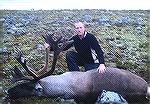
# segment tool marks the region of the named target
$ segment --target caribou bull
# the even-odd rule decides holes
[[[84,72],[76,72],[78,71],[70,72],[66,72],[60,75],[51,75],[55,69],[56,61],[57,61],[57,57],[61,51],[65,48],[66,48],[69,43],[68,41],[61,38],[57,39],[59,40],[54,41],[50,35],[43,36],[53,49],[54,51],[54,55],[52,67],[50,71],[44,73],[44,74],[40,75],[32,71],[26,64],[26,60],[21,60],[24,59],[20,56],[17,60],[23,67],[32,77],[32,79],[21,78],[29,81],[24,82],[13,87],[8,90],[8,97],[11,99],[15,99],[23,97],[38,96],[44,96],[52,98],[60,97],[66,99],[75,99],[75,101],[93,104],[96,100],[99,94],[104,90],[116,92],[122,95],[129,103],[132,102],[139,102],[147,100],[146,96],[150,95],[150,88],[147,83],[144,79],[126,70],[116,68],[108,67],[107,67],[105,72],[103,73],[98,73],[96,69],[91,70]],[[46,64],[43,69],[44,71],[47,67],[49,57],[48,52],[50,51],[46,51]],[[35,89],[37,90],[41,90],[40,94],[35,91]],[[40,85],[40,87],[36,86]]]

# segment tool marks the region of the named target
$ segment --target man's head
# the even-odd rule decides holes
[[[75,22],[74,25],[75,30],[80,38],[82,39],[84,36],[85,30],[85,26],[82,22],[78,21],[79,22]]]

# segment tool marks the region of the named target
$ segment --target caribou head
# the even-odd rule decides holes
[[[18,61],[23,67],[32,77],[33,78],[29,78],[25,76],[19,79],[22,80],[27,80],[23,83],[19,84],[8,90],[8,95],[10,99],[16,99],[21,97],[40,96],[51,97],[49,98],[60,97],[66,99],[75,99],[76,101],[88,103],[94,103],[96,100],[98,96],[103,90],[112,91],[116,92],[120,94],[129,102],[136,102],[145,101],[147,95],[150,95],[150,88],[147,83],[144,79],[126,70],[124,70],[116,68],[107,67],[105,73],[98,73],[96,69],[91,70],[86,72],[76,72],[78,71],[70,72],[66,72],[60,75],[51,75],[55,69],[55,66],[57,61],[57,57],[61,51],[65,49],[68,45],[73,43],[61,38],[54,40],[53,39],[50,35],[43,36],[49,45],[53,48],[54,52],[54,54],[53,63],[50,71],[47,71],[47,66],[49,57],[48,53],[49,51],[50,50],[46,49],[46,61],[45,65],[41,70],[41,72],[36,72],[32,69],[27,66],[26,64],[26,60],[23,60],[22,56],[18,57],[17,59]],[[38,74],[41,73],[43,74]]]

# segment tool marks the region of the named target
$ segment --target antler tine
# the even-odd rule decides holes
[[[45,40],[45,42],[46,40],[48,44],[53,48],[54,54],[53,61],[50,71],[38,77],[38,79],[40,79],[50,75],[54,72],[57,60],[57,57],[61,51],[59,47],[59,43],[61,42],[62,38],[63,37],[60,37],[56,40],[53,39],[51,35],[47,34],[46,33],[46,37],[43,36],[43,37]]]
[[[64,50],[66,47],[67,45],[68,47],[68,45],[73,43],[72,36],[71,38],[67,39],[69,38],[65,39],[67,38],[62,38],[60,42],[63,44],[61,45],[59,46],[61,47],[58,47],[60,51],[60,52]],[[61,35],[61,37],[62,37],[62,36]]]
[[[47,40],[49,44],[54,44],[55,42],[51,35],[47,33],[46,34],[46,40]]]
[[[63,36],[60,37],[56,40],[53,39],[51,35],[47,33],[46,36],[43,36],[42,34],[42,36],[49,45],[53,48],[54,54],[53,61],[50,71],[40,76],[33,79],[33,81],[38,81],[38,80],[48,76],[52,74],[54,72],[57,61],[57,57],[62,50],[63,52],[63,50],[66,46],[72,42],[73,41],[68,41],[65,39],[61,37]],[[59,43],[62,43],[63,45],[62,44],[59,48]]]
[[[30,75],[34,78],[32,79],[31,80],[27,78],[19,79],[20,80],[24,80],[22,79],[29,80],[35,82],[42,78],[43,78],[50,75],[54,72],[56,63],[57,62],[57,58],[58,54],[62,51],[58,51],[60,50],[58,45],[61,41],[62,37],[58,38],[56,41],[52,38],[53,37],[48,34],[45,35],[47,36],[42,35],[42,36],[49,45],[50,43],[50,45],[53,49],[54,50],[54,54],[52,66],[50,71],[40,76],[37,76],[36,73],[35,73],[28,68],[26,64],[26,60],[22,57],[22,54],[19,55],[19,57],[15,57],[16,59],[22,66],[29,74]]]
[[[52,47],[54,52],[57,50],[58,42],[62,39],[59,39],[55,41],[52,37],[51,35],[47,34],[46,35],[46,39],[48,44]]]
[[[18,58],[17,56],[16,59],[22,66],[34,79],[37,79],[38,78],[36,74],[29,70],[27,66],[26,65],[26,61],[22,56],[22,54],[20,54]]]
[[[60,36],[56,41],[57,45],[58,44],[61,42],[62,38],[62,36]]]
[[[45,38],[43,35],[43,37],[47,43],[51,46],[54,52],[54,54],[58,54],[57,55],[61,52],[59,47],[59,43],[63,43],[62,39],[64,38],[61,36],[56,40],[53,39],[51,35],[47,33]]]
[[[73,43],[73,40],[65,40],[60,48],[61,52],[62,51],[67,47],[65,46],[69,46],[68,45]]]

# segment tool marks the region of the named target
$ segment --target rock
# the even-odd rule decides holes
[[[0,18],[0,22],[4,22],[5,20],[5,18]]]
[[[3,95],[3,89],[1,85],[0,88],[0,96]]]
[[[7,47],[2,47],[4,48],[0,48],[0,53],[7,53],[8,51]]]
[[[136,26],[138,27],[135,27],[136,30],[140,30],[144,29],[144,26],[140,25]]]
[[[100,92],[100,95],[99,95],[95,104],[128,104],[126,100],[119,94],[114,92],[103,90],[101,94]]]
[[[37,44],[36,47],[38,50],[43,50],[44,48],[45,47],[41,44]]]
[[[138,24],[142,24],[143,18],[142,17],[138,17],[135,19]]]
[[[6,24],[6,28],[9,29],[15,28],[17,27],[13,24]]]
[[[11,29],[8,30],[6,30],[6,33],[9,34],[14,34],[16,32]]]
[[[18,35],[27,33],[26,32],[24,28],[17,28],[18,29],[14,32]]]
[[[24,27],[24,24],[20,23],[19,23],[14,26],[18,27]]]
[[[86,15],[83,17],[84,21],[88,22],[92,22],[92,16],[90,15]]]
[[[111,21],[106,17],[102,17],[98,19],[98,23],[99,25],[108,26],[108,27],[111,26]]]

